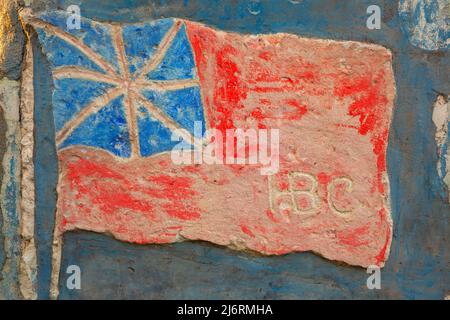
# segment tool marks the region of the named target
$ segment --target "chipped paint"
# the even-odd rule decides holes
[[[51,297],[57,297],[63,232],[79,229],[108,233],[121,240],[140,244],[177,242],[184,240],[205,240],[239,250],[251,250],[267,255],[279,255],[299,251],[313,251],[326,258],[364,267],[373,264],[383,266],[389,255],[393,229],[388,194],[386,167],[386,150],[395,93],[391,53],[383,47],[369,44],[300,38],[286,33],[252,36],[225,32],[186,20],[164,19],[138,25],[108,25],[82,19],[83,31],[64,31],[66,16],[61,12],[52,12],[34,16],[24,12],[22,17],[37,31],[40,43],[52,67],[54,83],[53,102],[56,140],[59,156],[58,208],[53,244]],[[223,133],[232,128],[279,128],[284,139],[281,144],[281,173],[272,179],[259,175],[259,170],[241,167],[177,166],[170,162],[170,131],[182,126],[189,132],[195,119]],[[289,183],[290,212],[278,208],[285,193],[278,184],[287,179]],[[111,37],[111,48],[98,46],[96,37],[91,39],[91,25],[102,31],[100,39]],[[89,93],[97,82],[105,82],[112,86]],[[139,38],[142,30],[158,36]],[[165,91],[171,92],[170,99],[158,97]],[[157,142],[156,146],[149,143],[148,131]],[[185,113],[173,112],[179,103]],[[161,125],[149,124],[149,116]],[[90,87],[82,86],[81,81],[90,81]],[[124,113],[122,117],[110,105]],[[311,190],[303,184],[313,183]],[[140,104],[144,111],[137,112]]]
[[[2,207],[0,205],[0,275],[4,265],[4,241],[5,237],[2,231],[3,221]],[[5,137],[6,133],[6,125],[3,116],[3,111],[0,106],[0,137]],[[5,139],[1,138],[0,141],[0,159],[3,159],[6,148],[6,144]],[[3,167],[4,166],[0,165],[0,187],[2,182],[3,172]],[[3,292],[1,284],[0,283],[0,300],[4,300]],[[1,279],[0,282],[1,283]]]
[[[20,82],[3,78],[0,82],[0,107],[2,108],[6,124],[6,151],[2,162],[3,170],[3,176],[0,195],[0,202],[3,223],[1,231],[5,238],[3,251],[5,255],[2,276],[3,279],[0,283],[4,292],[5,298],[10,299],[19,298],[20,294],[18,288],[20,249],[19,223],[20,217],[19,201],[20,197],[20,143],[19,110],[20,102],[19,98]]]
[[[434,105],[432,119],[436,127],[436,132],[435,136],[436,142],[438,149],[438,159],[437,168],[438,174],[446,185],[449,190],[449,202],[450,200],[450,149],[449,145],[450,141],[449,135],[450,113],[450,109],[449,96],[439,95]]]
[[[365,270],[341,265],[304,253],[273,257],[249,255],[202,243],[187,242],[169,246],[141,246],[120,242],[101,234],[68,231],[55,248],[58,254],[52,264],[64,269],[75,262],[83,269],[83,291],[70,291],[65,286],[65,273],[59,277],[53,272],[53,287],[59,285],[63,298],[223,298],[371,298],[448,298],[448,285],[445,264],[448,227],[442,221],[442,214],[448,212],[448,204],[442,202],[442,181],[449,183],[448,149],[445,134],[448,124],[445,120],[447,97],[443,96],[434,101],[433,90],[448,93],[448,80],[443,73],[448,64],[448,30],[440,33],[442,12],[436,3],[449,1],[400,1],[379,1],[383,11],[383,32],[365,31],[365,8],[372,3],[364,0],[343,5],[341,1],[328,0],[280,1],[254,1],[250,6],[248,1],[185,0],[181,6],[178,1],[166,0],[162,6],[146,0],[83,0],[83,14],[102,21],[139,23],[150,18],[179,17],[202,22],[220,29],[242,33],[267,33],[286,32],[326,39],[366,41],[390,48],[394,54],[394,70],[397,78],[398,102],[389,140],[387,171],[380,178],[386,190],[384,205],[393,215],[395,225],[391,254],[383,273],[383,289],[378,293],[365,290]],[[34,257],[31,235],[34,211],[31,205],[33,168],[36,164],[36,208],[40,220],[36,225],[36,245],[40,244],[41,258],[37,267],[42,299],[48,294],[47,285],[46,245],[51,247],[51,240],[42,235],[53,229],[55,194],[52,169],[57,171],[57,159],[53,152],[53,122],[41,114],[50,114],[51,82],[46,59],[37,57],[36,78],[41,84],[36,95],[36,163],[29,162],[32,146],[29,137],[31,125],[20,128],[23,139],[16,137],[15,144],[1,137],[0,143],[7,142],[8,146],[6,158],[15,160],[1,166],[11,169],[3,181],[0,199],[2,219],[8,214],[2,210],[7,207],[9,216],[0,234],[6,238],[5,248],[10,252],[0,279],[0,298],[33,297]],[[16,38],[17,46],[6,45],[3,50],[12,54],[0,57],[0,74],[6,73],[10,79],[17,79],[21,69],[20,39]],[[51,7],[56,1],[60,8],[66,8],[73,0],[27,1],[40,9]],[[0,33],[0,45],[13,38],[9,28],[17,27],[15,21]],[[22,96],[21,120],[32,117]],[[256,234],[247,224],[240,229],[248,238]],[[24,236],[23,250],[20,254],[12,246],[19,241]],[[346,208],[335,206],[331,209],[337,216],[345,214]],[[338,234],[343,242],[358,240],[347,234]],[[17,167],[23,159],[24,176],[17,175]],[[242,243],[237,236],[231,245],[241,249]],[[340,179],[342,186],[355,187],[349,180]],[[181,234],[176,234],[176,241],[186,240]],[[123,272],[128,266],[133,267],[133,272]],[[13,182],[4,189],[5,179]],[[439,198],[433,188],[439,186]],[[25,147],[19,158],[18,148]],[[10,208],[20,207],[21,214]],[[392,190],[388,188],[388,171]],[[321,175],[318,180],[324,181],[328,178]],[[436,151],[440,160],[436,167]],[[415,51],[411,45],[424,49]],[[255,111],[255,116],[261,117],[261,112]],[[17,198],[18,192],[27,197]],[[416,11],[415,18],[408,10]],[[435,53],[424,50],[442,50]],[[434,113],[430,122],[432,104]],[[334,198],[327,196],[328,203]],[[400,33],[399,24],[405,33]],[[23,82],[25,92],[28,85]]]
[[[380,1],[383,14],[382,32],[365,31],[366,9],[371,1],[340,1],[306,0],[294,6],[288,1],[260,1],[260,14],[254,16],[248,12],[248,1],[188,1],[183,2],[167,0],[161,6],[152,1],[113,1],[96,0],[83,2],[83,15],[101,21],[139,23],[150,18],[180,17],[201,22],[225,30],[241,33],[268,33],[285,32],[327,39],[367,41],[391,48],[394,55],[394,68],[398,82],[398,101],[389,143],[388,165],[392,191],[392,211],[395,223],[394,236],[390,258],[382,272],[383,290],[369,292],[365,287],[366,274],[362,269],[340,266],[310,254],[291,254],[280,257],[257,257],[201,243],[184,242],[169,246],[139,246],[119,242],[106,236],[93,233],[69,232],[64,236],[63,271],[69,264],[79,263],[88,282],[80,292],[67,290],[64,285],[67,276],[61,273],[60,289],[64,298],[96,297],[133,298],[145,297],[158,298],[300,298],[441,298],[448,293],[445,271],[446,244],[448,229],[442,222],[442,213],[449,210],[431,188],[436,182],[436,171],[434,131],[430,113],[433,98],[432,89],[448,93],[444,76],[446,53],[436,54],[415,50],[401,32],[397,1]],[[61,1],[61,7],[69,5],[72,1]],[[41,209],[41,216],[54,214]],[[136,272],[127,272],[127,266],[133,267]],[[37,201],[48,202],[48,197],[43,197]],[[42,88],[43,93],[50,95],[48,89]],[[46,68],[39,69],[48,77]],[[48,190],[54,186],[51,178]]]
[[[36,299],[37,295],[36,290],[36,250],[34,240],[35,189],[34,188],[34,160],[33,156],[34,148],[34,103],[33,80],[33,60],[31,44],[29,41],[27,44],[21,83],[21,106],[20,110],[21,116],[21,161],[22,165],[20,206],[21,210],[20,230],[22,245],[21,252],[20,275],[20,286],[22,294],[25,299]]]
[[[410,41],[413,45],[426,50],[435,50],[449,48],[450,44],[450,2],[447,0],[400,0],[399,5],[399,14],[402,20],[404,30],[408,34]]]

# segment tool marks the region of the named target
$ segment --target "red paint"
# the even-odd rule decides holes
[[[344,79],[341,84],[335,88],[334,93],[341,98],[349,96],[354,97],[354,101],[350,104],[348,111],[349,115],[355,116],[359,117],[360,125],[358,130],[361,135],[372,133],[371,141],[373,145],[373,150],[377,157],[377,165],[378,169],[377,178],[377,185],[380,192],[384,193],[384,186],[382,182],[382,176],[386,169],[386,148],[388,136],[388,130],[385,126],[386,120],[386,109],[389,102],[383,90],[386,84],[384,71],[378,71],[377,73],[364,75],[353,79]]]
[[[221,32],[187,21],[186,28],[194,53],[208,127],[219,129],[224,134],[226,129],[275,128],[281,130],[280,170],[273,178],[273,185],[269,188],[267,176],[260,176],[259,166],[223,165],[209,166],[204,164],[181,166],[172,163],[169,154],[163,153],[142,159],[120,160],[101,150],[78,147],[68,148],[59,152],[61,173],[58,188],[58,214],[62,216],[58,231],[81,229],[109,233],[121,240],[139,243],[172,243],[181,239],[202,240],[224,245],[236,244],[240,247],[266,254],[283,254],[296,251],[315,251],[325,257],[355,265],[366,266],[374,263],[383,264],[386,259],[391,239],[389,208],[385,204],[386,191],[381,184],[386,171],[386,150],[393,99],[394,84],[387,54],[380,48],[353,47],[343,43],[277,35],[247,37],[237,34]],[[338,187],[330,198],[328,192],[331,183],[340,177],[347,177],[354,182],[352,191]],[[288,177],[298,177],[294,173],[303,173],[315,180],[302,178],[292,181],[296,188],[290,188]],[[318,204],[313,210],[306,212],[293,207],[292,198],[305,208]],[[284,213],[277,205],[281,198],[292,207]],[[310,188],[317,185],[315,203],[311,202]],[[352,207],[351,214],[337,212],[340,207]],[[354,209],[352,203],[365,204]],[[337,207],[330,206],[330,201],[336,201]]]
[[[331,180],[331,176],[330,176],[323,172],[320,172],[317,177],[319,183],[323,185],[327,185]]]
[[[373,152],[377,155],[377,165],[378,171],[377,176],[378,188],[380,192],[385,193],[384,186],[382,179],[382,174],[387,171],[386,160],[386,149],[388,138],[388,130],[386,130],[381,133],[372,139],[373,148]]]
[[[366,240],[367,233],[369,232],[369,226],[363,226],[347,231],[339,232],[336,234],[340,242],[346,245],[350,245],[354,247],[364,246],[369,244],[369,240]]]
[[[93,204],[99,205],[103,212],[107,214],[113,214],[119,209],[123,208],[144,213],[150,216],[153,211],[153,207],[151,203],[143,201],[130,195],[130,191],[131,183],[125,177],[114,171],[108,168],[81,158],[74,162],[68,165],[68,175],[72,185],[72,189],[79,191],[79,195],[82,193],[90,198]],[[115,179],[115,184],[106,184],[102,182],[108,179]]]
[[[386,209],[383,208],[379,210],[378,214],[379,218],[379,222],[377,224],[379,229],[384,231],[385,237],[385,241],[383,246],[379,253],[377,255],[375,259],[376,259],[376,265],[382,265],[383,263],[386,259],[387,252],[390,246],[391,240],[392,240],[391,227],[390,223],[388,223],[388,218],[387,214]]]
[[[243,225],[240,226],[240,227],[243,232],[253,238],[255,237],[255,236],[247,226]]]
[[[306,115],[307,110],[307,106],[305,105],[300,104],[297,100],[292,99],[288,99],[284,101],[287,105],[293,107],[295,111],[286,114],[282,117],[288,120],[300,120],[305,113]]]
[[[242,108],[241,99],[245,98],[246,94],[246,90],[243,84],[239,80],[239,69],[237,65],[233,60],[234,56],[239,52],[232,45],[227,45],[219,50],[216,54],[217,65],[216,70],[218,77],[215,84],[216,88],[214,95],[214,104],[217,109],[218,114],[216,118],[212,120],[211,127],[218,129],[224,134],[225,134],[226,129],[234,129],[235,127],[233,121],[235,110]]]
[[[279,222],[279,220],[275,218],[274,214],[272,210],[269,209],[265,211],[267,216],[274,222],[277,222],[275,223]]]
[[[348,109],[349,115],[359,117],[360,124],[359,131],[360,134],[365,135],[369,132],[373,132],[380,123],[384,117],[383,113],[388,102],[386,97],[382,94],[384,85],[384,72],[380,72],[374,76],[371,74],[366,75],[352,79],[346,78],[340,85],[335,88],[334,93],[341,98],[348,96],[354,96],[355,100],[350,105]]]
[[[182,204],[180,204],[176,202],[175,203],[171,202],[173,203],[164,204],[163,207],[166,211],[169,216],[177,218],[184,220],[192,220],[199,219],[201,215],[201,214],[198,210],[194,209],[190,209],[190,208]]]

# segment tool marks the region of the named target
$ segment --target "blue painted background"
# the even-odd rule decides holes
[[[388,151],[388,169],[391,183],[392,209],[394,224],[394,236],[390,257],[382,273],[382,289],[370,291],[366,287],[367,274],[364,269],[340,265],[309,253],[290,254],[282,257],[259,257],[200,242],[193,242],[161,246],[156,245],[140,246],[117,242],[105,235],[83,232],[65,234],[60,284],[61,299],[99,298],[203,298],[243,299],[258,298],[409,298],[441,299],[450,291],[449,277],[448,222],[450,210],[446,190],[436,171],[437,153],[434,139],[435,129],[431,119],[433,103],[440,92],[450,93],[448,74],[449,52],[445,50],[430,52],[413,47],[402,32],[397,11],[397,1],[360,0],[356,1],[320,0],[223,1],[199,0],[195,1],[99,0],[77,1],[59,1],[58,8],[63,9],[72,4],[80,4],[82,16],[102,21],[135,22],[165,17],[179,17],[201,22],[225,30],[246,33],[265,33],[286,32],[304,36],[332,39],[353,40],[380,44],[392,50],[394,58],[394,70],[397,83],[397,98]],[[39,263],[39,298],[47,298],[50,269],[50,240],[53,223],[57,166],[53,141],[53,121],[51,117],[51,83],[48,66],[42,54],[36,54],[36,160],[37,220],[36,235]],[[382,9],[383,22],[381,30],[367,30],[366,25],[366,7],[377,3]],[[82,289],[70,291],[65,286],[67,275],[63,272],[71,264],[79,265],[82,271]]]

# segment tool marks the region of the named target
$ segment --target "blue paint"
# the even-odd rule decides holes
[[[103,69],[90,60],[87,56],[80,51],[58,37],[47,34],[45,31],[37,30],[41,43],[44,43],[43,49],[48,53],[48,57],[49,61],[54,68],[70,65],[82,67],[90,70],[97,71],[103,73]]]
[[[58,147],[65,148],[74,145],[83,145],[104,149],[117,156],[127,158],[131,157],[130,135],[122,98],[118,98],[83,121]],[[55,80],[53,99],[55,128],[59,132],[70,120],[75,118],[90,103],[114,85],[89,80],[73,79]],[[173,19],[163,19],[151,23],[124,26],[123,31],[125,52],[131,73],[136,73],[151,60],[157,47],[174,23]],[[147,91],[143,94],[182,127],[194,133],[194,121],[202,121],[202,128],[205,128],[203,110],[199,87],[168,91]],[[147,77],[151,80],[161,80],[166,81],[192,79],[196,79],[196,69],[192,50],[183,25],[176,35],[161,62]],[[55,36],[50,35],[38,28],[38,34],[42,47],[53,67],[66,66],[82,66],[99,70],[95,64],[74,48]],[[150,156],[156,153],[172,150],[174,144],[171,140],[171,133],[163,124],[147,117],[138,120],[138,125],[140,140],[141,156]],[[83,19],[82,29],[69,32],[110,62],[112,56],[117,60],[117,56],[112,46],[103,44],[104,41],[111,42],[108,28],[99,23]],[[49,23],[65,31],[67,13],[54,12],[42,16]],[[146,124],[155,128],[145,128]]]
[[[422,49],[431,50],[448,49],[450,45],[447,41],[450,38],[449,13],[450,8],[447,0],[400,0],[399,5],[399,15],[402,22],[402,28],[413,45]]]
[[[447,161],[446,157],[448,149],[448,145],[450,140],[450,134],[449,132],[446,142],[442,145],[441,152],[441,156],[440,160],[441,170],[440,175],[443,179],[446,175],[447,169]],[[450,123],[449,121],[448,127],[450,127]]]
[[[1,270],[1,275],[0,290],[5,299],[19,299],[21,296],[19,292],[19,274],[20,252],[21,239],[19,234],[20,230],[20,214],[19,210],[20,181],[16,180],[19,168],[20,158],[20,153],[17,145],[15,142],[17,137],[12,135],[8,137],[9,143],[7,147],[7,155],[9,162],[7,167],[9,170],[8,174],[9,176],[6,181],[6,187],[0,199],[5,216],[3,222],[3,230],[5,239],[3,248],[5,256],[5,260]]]
[[[126,158],[131,157],[131,147],[128,129],[125,114],[123,102],[123,97],[118,97],[97,112],[93,114],[80,124],[68,138],[61,144],[60,148],[64,148],[73,145],[84,145],[104,149],[118,156]]]
[[[142,156],[150,156],[154,154],[170,150],[178,143],[171,141],[172,132],[168,129],[161,123],[155,119],[151,117],[146,109],[140,107],[139,111],[140,115],[138,117],[139,138],[140,144],[140,151]]]
[[[34,153],[35,165],[35,194],[36,198],[35,215],[35,241],[37,252],[37,294],[39,299],[49,299],[52,262],[51,260],[52,254],[53,232],[55,223],[56,201],[56,189],[58,178],[58,164],[55,143],[55,131],[52,102],[52,88],[53,84],[50,66],[47,60],[39,48],[38,39],[33,35],[32,39],[34,64],[35,124],[35,149]]]
[[[191,134],[194,134],[194,128],[195,120],[202,123],[203,134],[205,128],[205,124],[203,110],[203,106],[201,100],[200,91],[198,87],[193,87],[175,91],[154,91],[148,90],[143,92],[144,96],[154,103],[157,107],[161,109],[184,128],[188,130]]]
[[[0,274],[1,274],[5,264],[5,257],[3,248],[4,248],[5,235],[3,233],[3,215],[1,207],[0,208],[0,248],[2,248],[0,251]],[[6,291],[0,282],[0,299],[4,299],[4,292]],[[1,178],[3,178],[0,175],[0,184],[2,180]],[[3,158],[1,155],[0,158]]]
[[[189,242],[170,245],[153,245],[137,246],[113,240],[109,236],[86,232],[69,232],[64,235],[65,246],[62,258],[62,271],[72,264],[78,264],[82,271],[82,290],[68,290],[65,285],[68,275],[62,272],[60,282],[60,299],[138,299],[144,297],[148,299],[314,299],[322,298],[339,299],[351,297],[366,298],[395,297],[395,292],[388,290],[366,290],[366,272],[360,268],[334,265],[311,253],[295,254],[268,258],[259,256],[254,256],[201,242]],[[383,283],[394,280],[389,276],[382,274]]]
[[[5,236],[3,232],[3,217],[2,208],[0,204],[0,274],[2,272],[5,260],[4,249],[3,251],[4,246]],[[0,107],[0,136],[5,137],[7,129],[5,118],[3,112],[3,108]],[[0,139],[0,159],[3,159],[5,154],[6,148],[6,139]],[[1,160],[0,162],[0,189],[2,184],[3,178],[3,165]],[[0,280],[0,299],[4,299],[3,289]],[[0,199],[2,198],[0,193]]]
[[[192,51],[191,46],[187,37],[185,26],[182,26],[174,39],[174,40],[166,55],[160,65],[154,70],[148,74],[148,79],[159,80],[191,79],[196,78],[196,68]]]
[[[132,74],[144,66],[145,63],[149,61],[164,36],[173,24],[173,19],[163,19],[151,23],[147,23],[139,25],[135,25],[125,26],[123,29],[125,51],[128,61],[130,74]]]
[[[436,171],[437,158],[434,127],[431,118],[432,106],[436,98],[436,92],[449,92],[447,75],[444,71],[448,66],[449,52],[444,50],[437,55],[411,47],[408,37],[401,33],[397,2],[389,0],[384,1],[364,0],[359,1],[305,0],[298,5],[287,1],[261,1],[261,14],[253,15],[248,12],[247,1],[214,1],[208,0],[186,1],[184,7],[177,1],[168,1],[165,7],[151,6],[152,1],[106,0],[81,1],[83,15],[92,19],[134,23],[148,19],[158,19],[162,16],[185,18],[205,23],[224,30],[251,33],[289,32],[304,36],[362,41],[380,44],[392,49],[397,87],[397,98],[388,151],[388,169],[391,185],[391,203],[394,222],[394,236],[390,256],[382,273],[382,290],[368,291],[365,286],[367,275],[364,269],[339,265],[309,253],[292,254],[281,257],[257,257],[202,243],[185,243],[161,246],[137,246],[118,242],[104,235],[75,233],[65,235],[62,270],[69,264],[78,264],[83,271],[83,285],[81,290],[70,291],[64,286],[65,274],[60,279],[61,298],[200,298],[407,298],[442,299],[450,286],[448,275],[448,245],[449,225],[442,220],[450,210],[446,192]],[[52,132],[46,131],[47,140],[43,141],[45,126],[51,125],[52,120],[47,119],[38,130],[37,152],[41,155],[37,160],[38,167],[51,165],[46,172],[40,171],[37,200],[38,235],[49,231],[41,221],[53,215],[56,158],[48,141],[53,141]],[[36,69],[41,85],[35,87],[39,94],[36,98],[37,109],[48,108],[48,98],[51,94],[48,67],[42,63]],[[383,22],[381,31],[369,30],[365,27],[367,6],[377,4],[382,8]],[[40,259],[40,284],[48,280],[49,264]],[[50,238],[36,238],[41,247],[51,243]],[[59,6],[64,9],[73,1],[62,0]],[[54,155],[44,157],[44,152]]]
[[[80,29],[67,29],[67,21],[70,16],[68,13],[59,11],[53,11],[45,14],[39,15],[39,18],[55,26],[79,39],[83,39],[84,44],[85,44],[95,52],[97,53],[112,66],[119,73],[119,69],[116,57],[116,53],[112,43],[109,27],[103,25],[81,17],[80,22]]]
[[[54,82],[53,109],[55,124],[55,129],[58,131],[62,129],[65,123],[73,118],[76,114],[97,97],[105,93],[106,90],[113,87],[113,85],[90,80],[65,78],[66,79],[55,80]]]

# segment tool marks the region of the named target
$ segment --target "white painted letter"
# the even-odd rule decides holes
[[[67,274],[71,274],[68,278],[66,282],[66,285],[69,290],[77,289],[77,290],[81,289],[81,271],[79,266],[75,265],[69,265],[66,271]]]
[[[72,30],[75,29],[79,30],[81,27],[81,22],[80,7],[76,5],[70,5],[66,10],[69,15],[69,16],[66,21],[66,26],[68,30]]]
[[[367,287],[369,290],[378,289],[378,290],[381,289],[381,272],[379,267],[374,265],[372,265],[367,268],[367,273],[372,275],[367,278],[367,284],[366,282]]]
[[[368,18],[366,24],[367,28],[371,30],[376,29],[381,29],[381,10],[379,6],[377,5],[370,5],[367,9],[367,14],[371,14]]]

